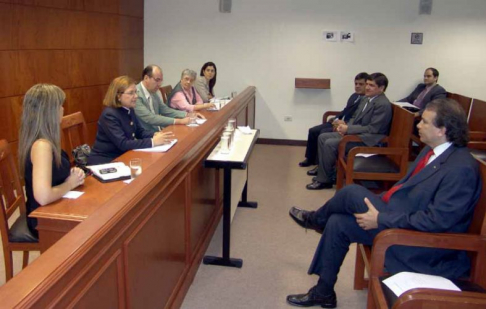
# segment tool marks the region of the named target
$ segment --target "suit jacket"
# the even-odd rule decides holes
[[[149,103],[143,91],[141,83],[136,86],[138,96],[135,109],[135,113],[139,119],[141,125],[144,129],[152,132],[153,133],[159,131],[159,127],[162,128],[174,124],[174,118],[182,118],[186,117],[186,112],[173,109],[162,102],[161,96],[159,91],[155,94],[151,94],[152,101],[155,114],[150,109]]]
[[[361,113],[359,105],[355,113],[359,113],[348,124],[347,135],[358,135],[367,146],[374,146],[378,144],[380,140],[384,138],[388,134],[392,116],[392,109],[391,104],[385,94],[383,93],[376,97],[370,102],[367,105],[365,110]]]
[[[143,148],[148,148],[152,147],[152,138],[154,133],[143,129],[136,116],[133,109],[128,110],[122,107],[117,108],[111,107],[106,107],[100,116],[98,123],[98,129],[95,142],[88,160],[88,165],[91,165],[107,163],[118,157],[129,150]]]
[[[205,77],[203,76],[197,76],[196,80],[195,81],[194,86],[196,90],[202,99],[204,103],[205,103],[209,102],[209,98],[208,96],[209,90],[209,86],[207,81]]]
[[[358,93],[353,93],[349,98],[345,107],[336,117],[337,118],[347,122],[353,115],[357,107],[359,106],[360,100],[357,100],[360,95],[356,94]]]
[[[425,109],[426,105],[431,101],[435,99],[444,98],[446,98],[446,91],[443,87],[438,84],[436,84],[425,96],[422,101],[422,109]],[[398,101],[399,102],[407,102],[413,104],[413,103],[424,89],[425,89],[426,85],[422,83],[418,85],[412,93],[408,96]]]
[[[387,210],[379,212],[378,219],[379,229],[392,228],[399,228],[430,232],[444,232],[461,233],[466,232],[470,224],[473,212],[481,191],[481,180],[477,161],[470,154],[467,148],[459,148],[451,145],[448,149],[407,182],[412,172],[420,160],[431,148],[425,147],[404,178],[397,183],[404,185],[392,195],[387,206]],[[387,251],[386,260],[386,267],[389,272],[409,271],[440,275],[451,278],[457,278],[465,275],[469,268],[469,261],[465,252],[440,249],[394,246]]]

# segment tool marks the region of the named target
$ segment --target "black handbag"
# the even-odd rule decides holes
[[[90,146],[86,144],[84,144],[77,147],[72,150],[72,153],[74,160],[76,166],[83,169],[83,171],[86,167],[91,150]]]

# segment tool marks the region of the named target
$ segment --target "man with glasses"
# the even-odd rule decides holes
[[[135,112],[143,128],[152,132],[156,132],[167,126],[175,124],[187,124],[190,122],[186,112],[173,109],[164,104],[163,102],[161,93],[159,89],[163,80],[163,74],[161,68],[155,65],[149,65],[142,71],[142,81],[136,86],[138,98],[136,103]],[[197,116],[202,117],[202,115]]]

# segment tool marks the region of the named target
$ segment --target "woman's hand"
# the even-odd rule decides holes
[[[169,131],[170,132],[156,132],[153,137],[154,146],[157,146],[171,143],[172,139],[173,141],[174,136],[173,132]]]
[[[75,168],[71,168],[70,175],[66,180],[67,184],[68,182],[70,186],[70,190],[71,190],[83,184],[84,184],[85,174],[83,170],[77,167],[73,167]]]
[[[203,105],[205,109],[212,108],[216,105],[213,103],[204,103]]]

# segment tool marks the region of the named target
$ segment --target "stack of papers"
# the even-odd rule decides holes
[[[165,152],[169,150],[176,142],[177,144],[177,139],[173,139],[170,144],[162,145],[150,148],[138,149],[134,149],[134,151],[147,152]]]
[[[93,176],[102,182],[109,182],[113,181],[129,179],[131,176],[130,172],[130,168],[122,162],[116,162],[112,163],[103,164],[99,165],[87,166],[93,173]],[[110,172],[106,173],[107,172],[103,172],[110,168]]]
[[[243,134],[252,134],[252,130],[249,126],[243,127],[245,126],[239,126],[237,127],[239,131]]]
[[[461,291],[458,287],[449,280],[443,277],[409,272],[401,272],[386,279],[382,281],[389,288],[399,297],[402,294],[409,290],[416,288],[427,288],[447,290],[456,291]]]

